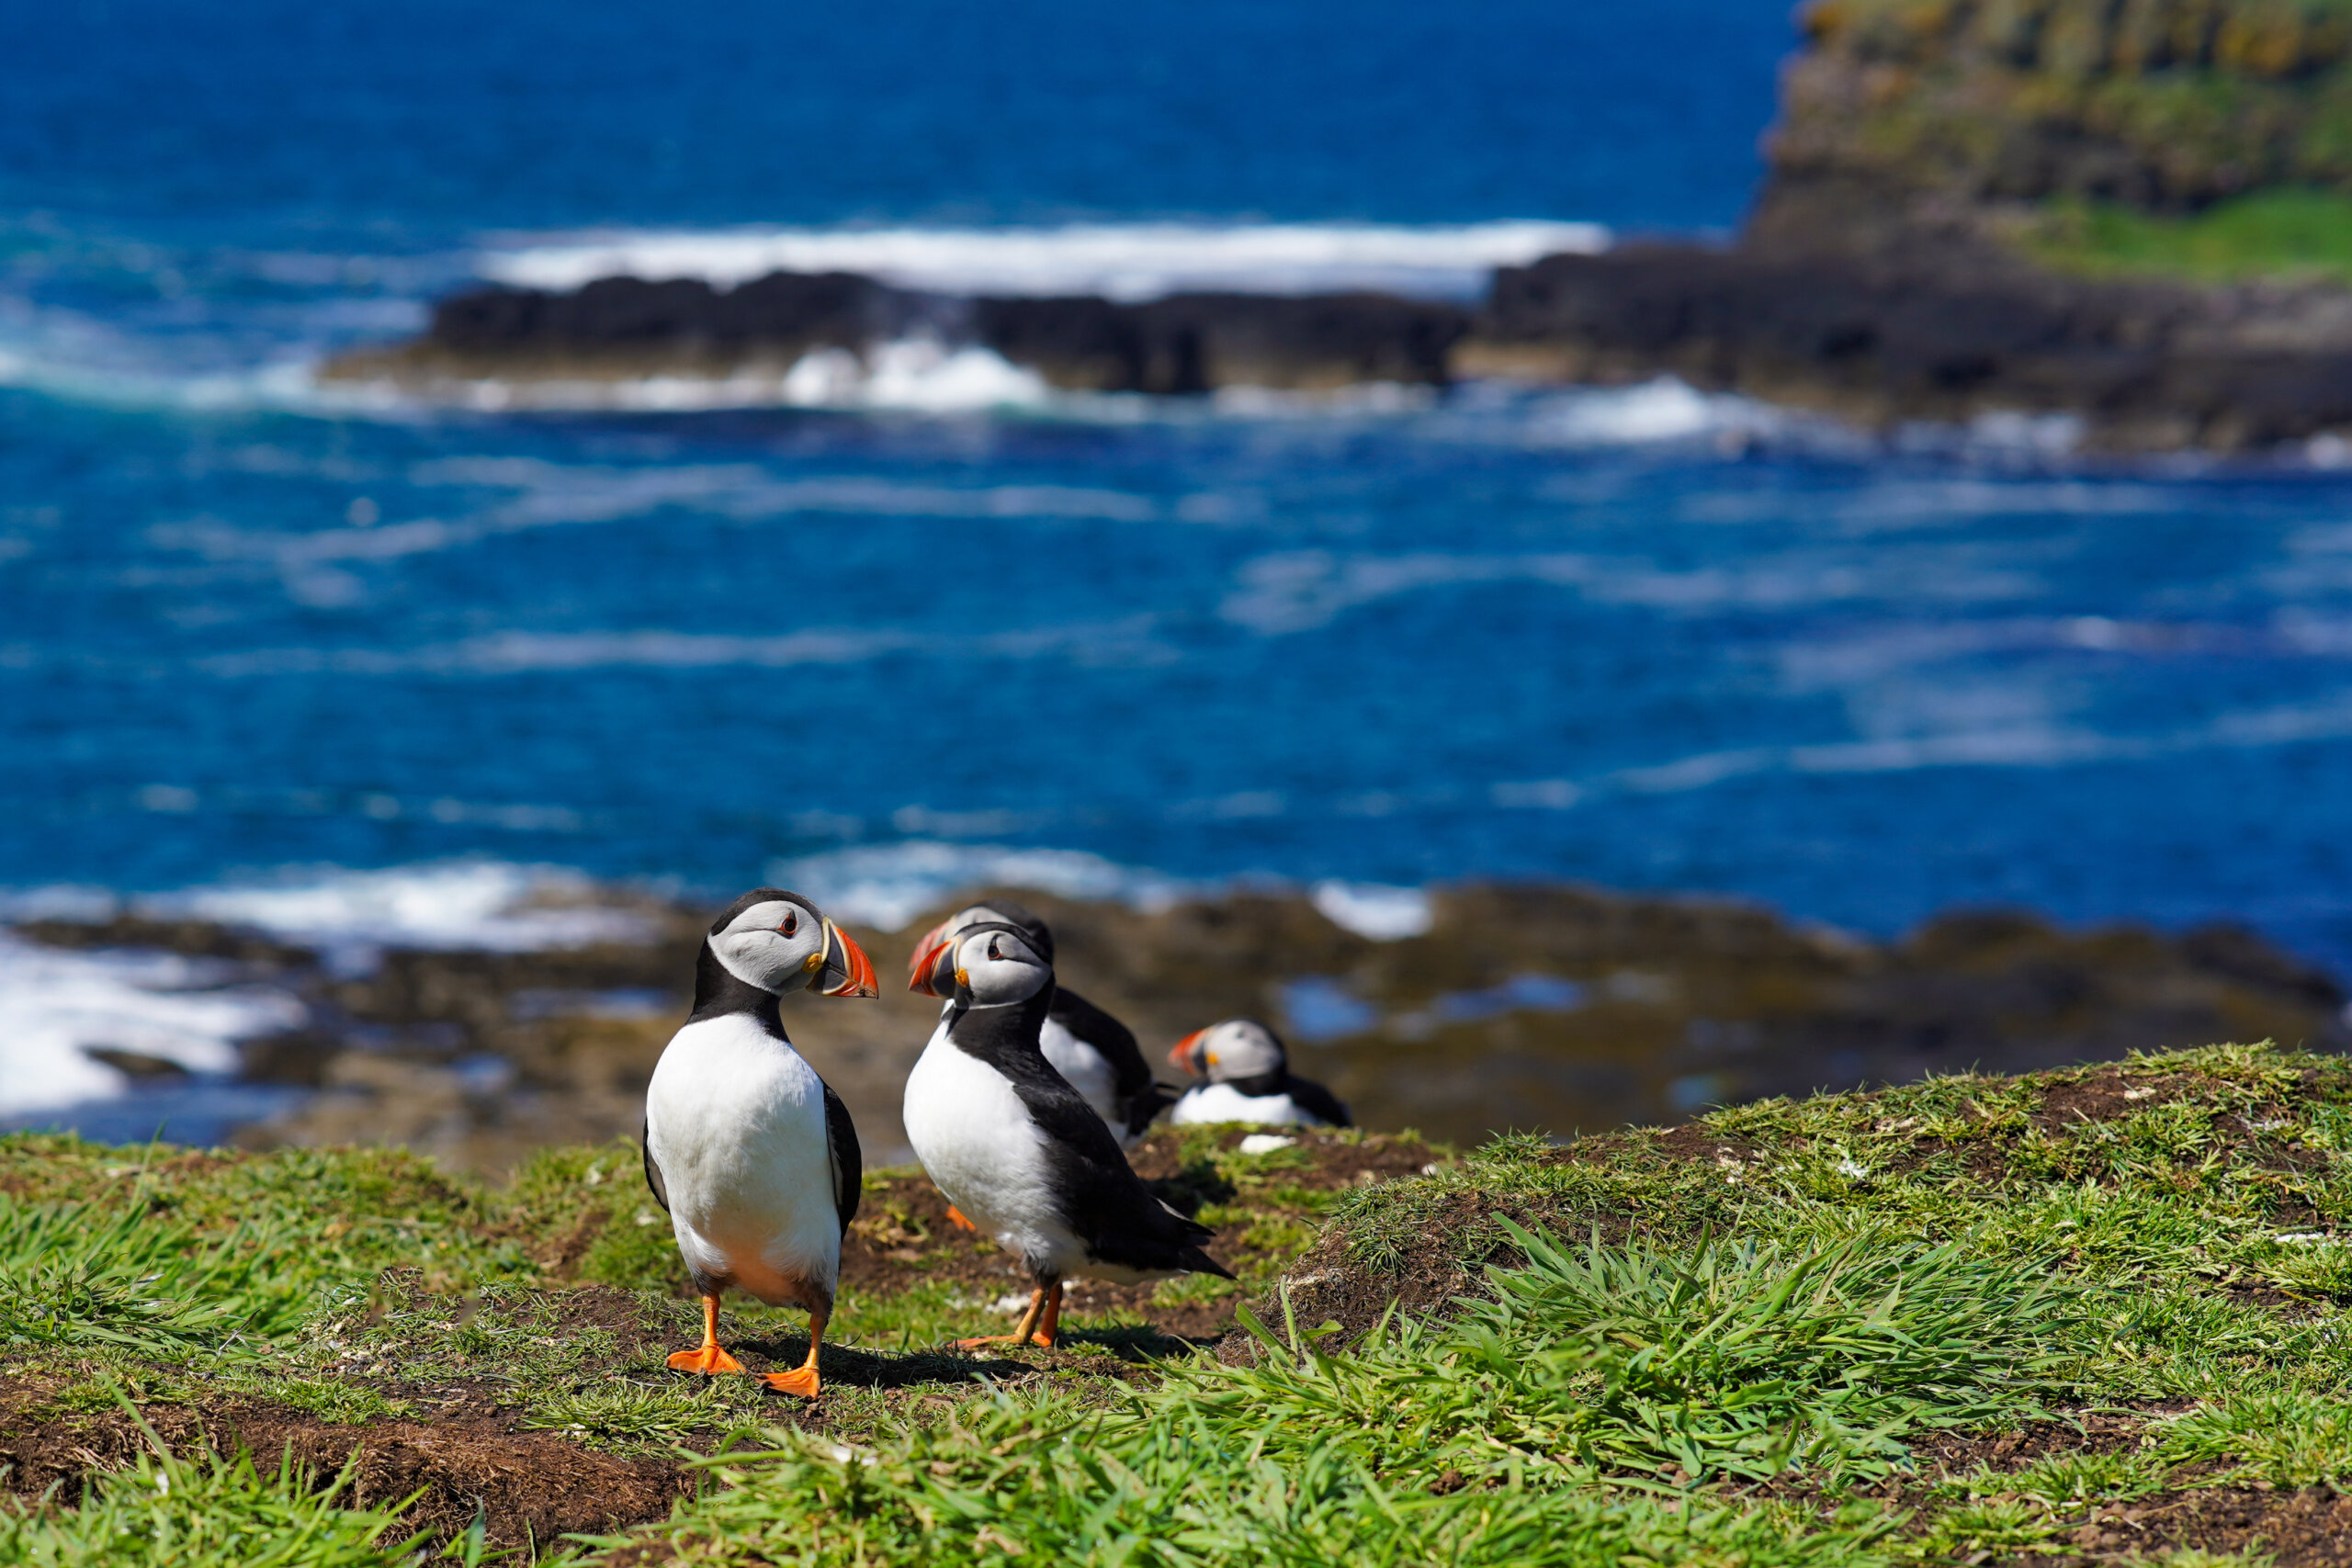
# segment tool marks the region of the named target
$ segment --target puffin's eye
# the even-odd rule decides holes
[[[989,942],[987,953],[987,956],[993,961],[1001,960],[1001,955],[997,939],[992,937]]]
[[[788,937],[796,933],[797,921],[796,912],[788,912],[779,929],[780,932]]]

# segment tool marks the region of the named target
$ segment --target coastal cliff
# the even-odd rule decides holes
[[[2352,205],[2338,193],[2352,184],[2352,7],[2335,0],[1819,0],[1799,14],[1805,42],[1783,72],[1781,116],[1766,139],[1768,174],[1747,223],[1731,248],[1647,245],[1503,270],[1456,370],[1606,382],[1669,371],[1695,383],[1825,410],[1866,424],[1970,419],[2007,411],[2071,415],[2087,444],[2114,450],[2255,449],[2352,426]]]
[[[2077,198],[2185,215],[2267,186],[2352,185],[2352,8],[2338,0],[1818,0],[1800,13],[1806,44],[1784,72],[1781,118],[1768,142],[1771,173],[1750,239],[1806,249],[1899,238],[1921,222],[1986,217],[2000,206]]]

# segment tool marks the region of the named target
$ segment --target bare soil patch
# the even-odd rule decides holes
[[[548,1541],[567,1532],[605,1530],[662,1517],[693,1486],[692,1475],[672,1459],[603,1454],[551,1435],[518,1431],[511,1420],[470,1406],[427,1420],[339,1426],[266,1401],[238,1400],[213,1404],[149,1406],[142,1415],[158,1438],[176,1454],[250,1452],[265,1467],[288,1452],[323,1485],[351,1462],[355,1470],[345,1497],[356,1506],[380,1506],[421,1493],[404,1518],[443,1540],[467,1529],[480,1510],[489,1540],[503,1547]],[[79,1502],[92,1476],[127,1468],[153,1445],[126,1414],[54,1415],[26,1419],[20,1404],[8,1410],[0,1447],[7,1490],[30,1498],[51,1491],[67,1505]]]

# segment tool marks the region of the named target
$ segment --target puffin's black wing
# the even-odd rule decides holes
[[[1125,1132],[1137,1134],[1176,1099],[1178,1091],[1158,1084],[1133,1032],[1117,1018],[1079,995],[1057,987],[1049,1015],[1062,1025],[1076,1038],[1094,1047],[1112,1067],[1118,1103],[1125,1111]]]
[[[1078,1039],[1094,1047],[1113,1068],[1116,1091],[1123,1103],[1152,1085],[1152,1073],[1132,1032],[1113,1015],[1076,993],[1057,987],[1048,1016],[1060,1023]]]
[[[829,1154],[832,1170],[834,1196],[842,1232],[844,1236],[857,1212],[862,1195],[862,1153],[853,1122],[843,1102],[828,1085],[823,1085]]]
[[[664,1213],[671,1211],[663,1177],[650,1151],[650,1116],[641,1120],[640,1141],[643,1158],[643,1168],[648,1185]]]
[[[1004,1076],[1044,1137],[1055,1200],[1064,1221],[1101,1261],[1149,1270],[1179,1270],[1234,1277],[1200,1247],[1216,1233],[1179,1214],[1150,1193],[1129,1165],[1107,1126],[1080,1095],[1046,1061],[1035,1041],[1045,1012],[1009,1008],[962,1011],[950,1026],[952,1042]]]
[[[1348,1128],[1353,1125],[1349,1111],[1328,1089],[1318,1083],[1291,1076],[1283,1086],[1295,1105],[1330,1125]]]

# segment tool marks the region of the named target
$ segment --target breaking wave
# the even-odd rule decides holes
[[[1424,298],[1467,299],[1482,291],[1491,270],[1565,252],[1593,253],[1610,244],[1610,231],[1596,223],[1505,220],[1464,225],[1119,223],[995,229],[753,229],[708,231],[627,231],[492,246],[475,264],[484,277],[516,286],[564,291],[605,276],[700,279],[726,288],[779,270],[858,273],[903,287],[953,293],[1030,296],[1098,294],[1130,302],[1193,289],[1295,294],[1368,288]]]

